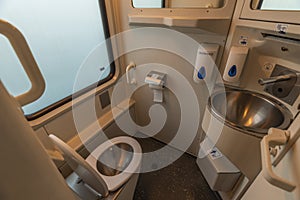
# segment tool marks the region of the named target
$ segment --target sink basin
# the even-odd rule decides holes
[[[110,148],[103,152],[100,156],[97,162],[97,170],[102,174],[108,176],[114,176],[119,174],[126,169],[133,157],[133,149],[129,144],[123,143],[119,143],[114,145]]]
[[[248,131],[258,133],[267,134],[269,128],[273,127],[275,128],[286,129],[290,124],[292,120],[292,115],[285,106],[280,103],[274,99],[261,94],[250,91],[244,90],[234,89],[228,88],[223,92],[217,92],[213,94],[210,98],[209,102],[209,106],[213,114],[223,120],[225,119],[225,124],[230,126],[244,131]]]

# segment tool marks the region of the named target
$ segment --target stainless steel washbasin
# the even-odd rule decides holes
[[[133,157],[133,148],[129,144],[123,143],[119,143],[114,145],[110,148],[103,152],[100,156],[97,162],[97,170],[102,174],[108,176],[114,176],[119,174],[127,168],[127,167],[130,163]]]
[[[223,121],[225,118],[225,124],[230,126],[244,131],[248,131],[256,133],[267,134],[269,128],[273,127],[275,128],[286,129],[290,124],[292,119],[292,115],[284,105],[274,99],[258,93],[250,91],[237,89],[227,88],[225,92],[216,92],[210,97],[209,104],[212,114],[217,117],[221,118]]]

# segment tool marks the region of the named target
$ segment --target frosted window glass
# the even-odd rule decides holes
[[[9,89],[11,94],[15,96],[17,96],[24,93],[30,89],[31,85],[20,62],[11,45],[7,38],[0,34],[0,72],[1,70],[0,76],[1,80],[5,86]]]
[[[0,18],[8,21],[19,29],[24,35],[40,68],[43,75],[46,81],[46,90],[42,97],[33,103],[23,107],[25,114],[32,114],[72,94],[74,82],[78,71],[81,65],[89,54],[98,44],[102,43],[105,39],[99,5],[97,0],[16,0],[0,0]],[[21,68],[18,60],[8,42],[2,37],[0,40],[0,71],[1,79],[12,95],[17,95],[27,90],[31,86],[27,78]],[[110,72],[110,66],[101,66],[101,63],[108,63],[108,53],[106,49],[101,51],[101,55],[90,63],[89,69],[84,76],[86,76],[85,85],[78,89],[82,89],[108,76]],[[104,72],[99,69],[105,67]]]
[[[298,0],[263,0],[261,7],[262,10],[300,10],[300,1]]]
[[[162,8],[162,0],[133,0],[133,6],[136,8]]]

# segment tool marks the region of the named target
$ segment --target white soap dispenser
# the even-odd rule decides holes
[[[219,45],[215,44],[202,44],[202,45],[198,50],[195,65],[193,78],[195,83],[199,83],[204,80],[208,83],[209,82],[211,81],[215,65],[215,63],[218,53],[219,49]]]
[[[227,61],[225,70],[223,75],[223,79],[228,82],[238,82],[239,80],[245,64],[246,59],[248,54],[249,48],[247,47],[243,47],[233,46],[230,51]]]

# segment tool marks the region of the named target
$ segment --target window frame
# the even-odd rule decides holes
[[[103,84],[109,81],[115,76],[116,70],[115,62],[113,61],[110,65],[110,72],[108,76],[106,78],[99,81],[89,86],[60,100],[36,112],[31,114],[25,115],[25,116],[28,121],[32,121],[37,119],[58,108],[72,101],[73,98],[76,98],[92,90],[93,89],[95,89],[95,84],[97,88],[98,87]],[[111,36],[110,32],[108,19],[105,0],[98,0],[99,4],[100,13],[102,18],[102,24],[107,47],[108,53],[110,60],[114,60],[110,58],[114,57],[113,56],[113,48],[110,40],[106,40]]]
[[[143,8],[135,7],[134,4],[134,0],[131,0],[131,4],[132,8],[141,9],[162,9],[166,8],[166,0],[161,0],[161,7],[159,8],[146,8],[148,7]]]
[[[294,10],[287,10],[289,11],[283,10],[265,10],[253,9],[252,3],[258,3],[255,5],[260,6],[261,0],[245,0],[240,17],[240,19],[251,20],[262,21],[279,23],[296,24],[296,25],[300,24],[300,11]]]

